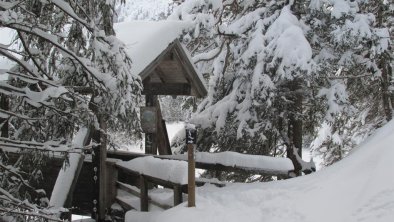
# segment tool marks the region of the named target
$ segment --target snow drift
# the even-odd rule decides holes
[[[193,222],[202,221],[207,222],[211,221],[236,222],[242,221],[255,222],[347,222],[392,222],[394,217],[394,177],[392,172],[394,168],[394,121],[391,121],[366,140],[346,158],[335,164],[314,174],[293,179],[264,183],[242,184],[234,184],[223,188],[219,188],[209,185],[197,189],[197,208],[187,208],[185,204],[160,213],[152,213],[128,212],[126,216],[128,221],[174,222],[179,221],[186,221]]]

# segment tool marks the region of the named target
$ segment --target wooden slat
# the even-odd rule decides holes
[[[121,199],[117,197],[116,198],[116,202],[118,202],[121,207],[127,211],[134,209],[133,207],[126,202]]]
[[[118,188],[123,190],[133,195],[138,197],[140,196],[140,192],[137,191],[129,187],[129,185],[118,181],[116,181],[116,184]]]
[[[183,201],[182,190],[182,186],[178,185],[176,185],[173,187],[174,195],[174,206],[181,204]]]
[[[143,174],[141,174],[138,172],[119,165],[117,165],[118,168],[122,170],[126,173],[128,173],[132,175],[141,175],[148,181],[156,184],[159,185],[163,186],[167,188],[171,188],[171,190],[174,186],[175,185],[179,184],[174,182],[165,180],[158,178]]]
[[[135,190],[130,187],[130,185],[117,181],[116,183],[117,183],[118,188],[131,194],[132,195],[137,196],[135,197],[140,197],[140,193],[139,190]],[[167,205],[159,203],[149,197],[149,194],[148,196],[149,204],[151,204],[160,208],[164,209],[168,209],[172,207],[172,206]]]

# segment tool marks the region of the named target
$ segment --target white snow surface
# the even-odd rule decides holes
[[[118,23],[114,26],[117,38],[126,44],[126,51],[132,61],[132,72],[136,74],[140,73],[164,50],[184,32],[182,31],[192,28],[192,23],[179,21],[133,21],[129,22]]]
[[[222,188],[217,188],[211,185],[207,185],[197,189],[196,208],[187,208],[185,203],[161,213],[138,213],[128,212],[126,221],[174,222],[179,221],[198,222],[202,221],[231,222],[247,221],[252,222],[352,222],[392,222],[394,217],[394,179],[392,172],[394,168],[394,151],[393,147],[394,141],[394,121],[391,121],[366,140],[347,157],[333,165],[313,174],[292,179],[264,183],[242,184],[235,184]]]
[[[116,164],[121,166],[140,173],[141,174],[158,178],[176,183],[183,184],[187,184],[188,179],[187,174],[188,173],[187,168],[188,167],[187,162],[183,161],[173,160],[164,160],[152,157],[151,155],[147,157],[143,157],[134,159],[129,161],[123,161]]]
[[[214,153],[204,152],[196,152],[195,157],[196,161],[201,162],[215,164],[220,164],[225,166],[246,168],[255,169],[260,169],[280,171],[290,171],[295,169],[290,159],[286,158],[281,158],[266,156],[256,155],[242,154],[240,153],[227,151],[227,152]],[[178,155],[172,155],[168,157],[183,160],[187,160],[187,154],[180,154]]]

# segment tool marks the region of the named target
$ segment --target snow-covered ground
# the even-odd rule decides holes
[[[394,121],[391,121],[364,142],[347,157],[341,161],[314,174],[293,179],[266,183],[238,184],[229,185],[224,188],[219,188],[209,185],[197,189],[197,208],[187,208],[186,203],[179,206],[163,212],[148,213],[128,212],[126,221],[161,222],[174,222],[179,221],[198,222],[202,221],[229,222],[237,222],[242,221],[255,222],[392,222],[394,218],[394,178],[393,174],[394,166]]]

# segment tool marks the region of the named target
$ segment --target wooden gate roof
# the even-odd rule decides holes
[[[189,95],[199,97],[204,97],[207,93],[202,76],[195,68],[188,52],[178,39],[180,35],[192,27],[192,23],[176,21],[134,21],[132,22],[119,23],[115,25],[115,29],[117,37],[126,44],[128,54],[132,60],[132,72],[139,74],[144,84],[143,94],[158,95]]]

